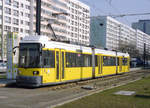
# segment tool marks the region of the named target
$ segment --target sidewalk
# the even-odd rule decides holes
[[[143,67],[138,67],[136,68],[130,68],[130,71],[135,71],[143,69],[141,68]]]
[[[17,83],[16,82],[16,80],[3,79],[0,79],[0,87],[5,87],[9,85]]]

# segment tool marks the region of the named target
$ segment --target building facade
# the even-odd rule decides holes
[[[3,39],[4,45],[3,43],[3,48],[0,48],[4,50],[4,55],[6,58],[6,36],[8,32],[14,32],[18,33],[22,36],[24,36],[28,34],[29,34],[30,17],[30,0],[0,0],[0,27],[1,35],[3,35]],[[0,54],[2,51],[1,49]]]
[[[91,20],[91,35],[90,33],[91,38],[90,41],[91,45],[93,45],[100,48],[106,48],[112,50],[116,50],[123,45],[125,46],[126,45],[133,46],[138,49],[140,54],[143,54],[144,50],[144,43],[145,43],[147,47],[146,51],[148,51],[150,53],[149,49],[148,49],[150,45],[150,36],[143,32],[139,30],[132,29],[132,28],[124,24],[123,24],[116,20],[108,16],[103,16],[105,17],[92,17]]]
[[[57,38],[64,39],[66,38],[67,32],[67,16],[63,14],[60,14],[60,13],[67,13],[67,5],[65,0],[41,0],[41,35],[45,35],[51,37],[55,36],[54,35],[52,32],[51,28],[47,26],[50,23],[52,26],[55,33],[57,37]],[[35,34],[36,30],[36,0],[34,0],[33,3],[33,7],[34,7],[33,12],[34,16],[33,14],[33,31]],[[59,13],[59,14],[60,15],[52,15],[55,13]]]
[[[0,1],[0,16],[1,14],[0,21],[1,26],[2,24],[2,17],[4,17],[3,26],[4,24],[4,34],[5,34],[9,31],[13,32],[17,32],[21,34],[22,35],[28,34],[29,32],[30,16],[30,0],[3,0],[5,1],[1,0]],[[2,5],[2,1],[4,2],[4,6]],[[3,16],[2,14],[3,11]]]
[[[68,0],[67,3],[69,16],[68,17],[68,38],[67,36],[68,40],[69,40],[75,43],[89,45],[90,35],[89,36],[90,32],[90,10],[89,6],[88,6],[85,4],[77,0]]]
[[[90,7],[85,4],[77,0],[41,0],[41,35],[46,35],[52,37],[53,35],[52,30],[47,26],[50,22],[52,26],[55,33],[58,38],[71,41],[72,42],[86,44],[88,45],[90,36],[89,34],[90,32]],[[8,32],[6,31],[16,32],[23,36],[28,35],[33,31],[33,34],[35,34],[36,28],[36,0],[5,0],[4,3],[4,14],[2,15],[2,0],[0,0],[0,15],[1,17],[0,22],[2,26],[2,16],[5,16],[4,17],[4,29],[6,34]]]
[[[132,28],[137,29],[138,29],[149,35],[150,35],[150,20],[140,20],[137,22],[132,23]]]
[[[52,37],[53,37],[53,34],[50,28],[46,26],[50,22],[55,33],[57,38],[64,40],[68,40],[72,42],[73,43],[84,44],[88,45],[90,36],[89,34],[90,30],[90,7],[81,2],[77,0],[41,0],[41,22],[41,33],[42,35],[46,35]],[[34,0],[34,18],[33,18],[34,32],[35,34],[36,20],[36,0]]]
[[[47,35],[45,36],[53,37],[54,35],[50,27],[46,26],[50,23],[51,24],[57,38],[64,40],[68,40],[72,42],[72,43],[89,45],[89,41],[90,37],[89,32],[90,34],[90,7],[85,4],[77,0],[41,0],[41,35]],[[36,1],[38,0],[0,0],[0,30],[3,31],[5,43],[6,44],[6,34],[9,32],[15,32],[19,34],[19,36],[23,37],[30,34],[36,34]],[[3,45],[4,46],[6,47],[6,45]]]

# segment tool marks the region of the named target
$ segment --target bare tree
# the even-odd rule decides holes
[[[140,59],[142,55],[140,54],[138,49],[135,47],[137,46],[132,43],[126,43],[121,41],[120,43],[119,41],[119,46],[118,50],[125,53],[126,52],[128,52],[129,53],[131,57],[140,57]]]

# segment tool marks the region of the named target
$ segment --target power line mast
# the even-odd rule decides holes
[[[36,32],[39,36],[41,33],[41,29],[40,31],[41,27],[41,0],[36,0]]]

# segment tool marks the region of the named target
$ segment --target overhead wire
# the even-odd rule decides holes
[[[104,0],[107,1],[105,2],[109,4],[108,5],[114,9],[117,13],[121,14],[121,13],[117,8],[112,5],[112,0]],[[126,22],[130,23],[128,20],[128,19],[125,18]]]
[[[97,13],[101,13],[106,14],[106,12],[105,12],[100,8],[95,6],[95,4],[87,1],[86,0],[82,0],[82,1],[91,6],[93,7],[91,8],[97,12]]]

